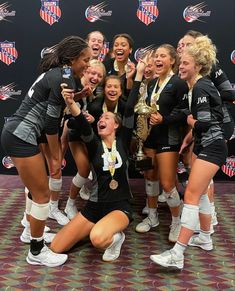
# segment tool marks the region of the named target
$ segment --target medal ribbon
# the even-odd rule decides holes
[[[188,93],[188,97],[189,109],[191,111],[192,98],[192,94],[193,86],[192,86],[189,91]],[[202,75],[198,75],[195,80],[194,82],[194,86],[195,85],[197,81],[201,78],[202,78]]]
[[[105,102],[104,101],[102,108],[103,113],[106,112],[108,112],[107,106]],[[117,113],[118,111],[118,102],[116,105],[113,113]]]
[[[111,153],[108,149],[105,143],[102,140],[102,144],[106,158],[108,162],[108,168],[112,178],[112,180],[115,173],[115,166],[117,153],[116,146],[116,140],[114,140],[112,144]]]
[[[155,92],[159,82],[159,77],[155,85],[153,92],[151,96],[151,100],[150,102],[151,106],[156,104],[158,100],[161,93],[165,87],[168,82],[169,82],[170,78],[174,75],[173,71],[169,71],[171,72],[168,74],[163,82],[157,91],[158,92]]]

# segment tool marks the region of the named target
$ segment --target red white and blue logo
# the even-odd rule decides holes
[[[233,50],[231,54],[231,61],[234,65],[235,63],[235,50]]]
[[[88,7],[85,11],[85,15],[86,19],[90,22],[96,22],[97,20],[101,20],[101,17],[107,16],[111,16],[112,15],[112,11],[105,11],[104,8],[108,5],[103,2],[96,5],[92,5]]]
[[[5,42],[0,42],[0,60],[6,64],[9,65],[14,62],[15,62],[18,56],[18,53],[15,47],[15,42],[3,41]]]
[[[211,15],[211,11],[205,11],[204,9],[207,5],[203,2],[200,3],[193,6],[188,6],[185,8],[183,12],[183,16],[185,20],[186,21],[190,23],[195,21],[197,20],[203,22],[205,22],[198,18],[203,17],[209,17]]]
[[[223,168],[221,168],[224,173],[228,176],[231,177],[235,175],[235,157],[233,156],[227,158],[225,164],[221,167]]]
[[[59,0],[41,0],[41,4],[40,15],[41,18],[50,25],[52,25],[57,22],[58,22],[61,16],[61,10],[59,6]]]
[[[159,11],[157,7],[157,0],[151,1],[139,0],[139,6],[137,10],[137,17],[146,25],[148,25],[156,20],[159,14]]]
[[[104,62],[102,61],[106,58],[105,57],[109,51],[109,42],[105,42],[103,47],[98,57],[98,60],[102,62]]]
[[[0,5],[0,21],[10,21],[5,18],[8,17],[14,17],[16,13],[16,11],[11,11],[11,12],[7,9],[11,6],[6,2],[1,4]]]
[[[10,99],[8,98],[13,99],[15,99],[11,96],[21,95],[22,91],[20,90],[14,90],[15,86],[14,82],[9,84],[4,86],[0,86],[0,101],[4,101]]]
[[[10,157],[8,156],[4,156],[2,160],[2,164],[5,168],[9,169],[15,167]]]

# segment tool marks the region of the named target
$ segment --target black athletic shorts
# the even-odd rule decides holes
[[[105,216],[109,213],[115,210],[119,210],[125,213],[127,216],[130,222],[133,220],[132,215],[132,210],[131,205],[129,200],[125,200],[113,202],[93,202],[89,200],[88,200],[86,206],[81,210],[81,214],[87,219],[91,222],[96,223]]]
[[[3,149],[8,156],[13,157],[28,157],[33,156],[39,153],[40,153],[39,147],[37,145],[33,145],[29,143],[28,143],[9,132],[4,128],[3,129],[1,136],[1,144]]]
[[[217,140],[205,147],[203,147],[200,145],[194,145],[193,152],[196,156],[197,154],[197,158],[200,159],[210,162],[219,166],[220,167],[223,165],[226,160],[227,154],[228,156],[228,151],[227,146],[225,140]]]

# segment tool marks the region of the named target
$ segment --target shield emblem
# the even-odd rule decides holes
[[[221,168],[224,173],[231,178],[231,177],[235,175],[235,157],[233,156],[227,158],[225,163]]]
[[[60,19],[61,15],[61,10],[59,7],[59,0],[50,0],[44,1],[46,0],[41,0],[41,4],[40,15],[41,18],[50,25],[52,25]]]
[[[18,56],[18,53],[15,47],[15,42],[3,41],[5,42],[0,42],[0,60],[6,64],[9,65],[13,62],[15,62]]]
[[[139,6],[137,12],[137,16],[144,24],[148,25],[156,20],[158,16],[159,12],[157,6],[157,0],[150,1],[140,0],[139,1]]]

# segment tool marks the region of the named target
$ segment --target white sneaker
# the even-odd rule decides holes
[[[166,202],[166,198],[164,194],[163,195],[163,191],[158,197],[158,202],[162,203]]]
[[[75,204],[72,205],[67,203],[64,211],[69,219],[71,220],[76,216],[78,212],[77,208]]]
[[[189,246],[195,246],[201,248],[201,249],[209,251],[213,249],[213,243],[211,237],[210,240],[205,242],[205,241],[202,240],[199,236],[200,235],[193,235],[190,239],[188,243]]]
[[[21,221],[21,225],[24,227],[27,227],[29,222],[28,223],[26,216],[26,214],[25,211],[23,217]],[[45,226],[44,231],[45,232],[49,232],[50,230],[51,229],[47,226]]]
[[[26,260],[29,264],[36,265],[44,265],[48,267],[54,267],[59,266],[65,263],[68,258],[68,255],[64,254],[59,254],[55,253],[52,251],[46,246],[44,246],[41,251],[38,255],[34,255],[29,251]]]
[[[135,230],[140,233],[144,233],[149,231],[150,229],[159,225],[159,223],[158,216],[154,217],[147,217],[140,223],[136,226]]]
[[[170,228],[169,237],[168,235],[168,240],[171,242],[177,242],[180,232],[181,228],[181,224],[180,222],[178,223],[171,224]]]
[[[121,234],[121,238],[115,243],[106,249],[102,257],[102,260],[108,262],[116,260],[120,255],[121,247],[125,239],[125,235],[122,231]]]
[[[58,208],[56,208],[52,210],[51,209],[50,207],[49,214],[49,218],[56,220],[58,223],[58,224],[62,225],[66,225],[70,221],[68,217],[61,212]]]
[[[90,190],[85,186],[87,185],[83,185],[79,192],[80,196],[83,200],[88,200],[90,197]]]
[[[151,255],[150,258],[152,261],[164,267],[172,267],[180,269],[183,269],[184,265],[184,255],[178,256],[172,249],[167,251],[166,251],[161,254],[157,255]]]
[[[20,237],[20,240],[24,243],[30,243],[30,229],[29,227],[25,227]],[[44,239],[45,243],[51,243],[56,234],[54,233],[52,233],[44,232]]]

